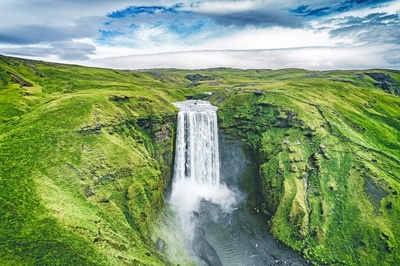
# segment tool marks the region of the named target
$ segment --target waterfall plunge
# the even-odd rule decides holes
[[[184,231],[191,235],[195,226],[192,218],[194,213],[198,211],[201,200],[205,200],[220,205],[223,211],[230,212],[233,206],[236,202],[235,194],[224,185],[220,183],[220,167],[218,143],[218,137],[217,118],[216,111],[218,108],[206,101],[192,100],[174,103],[179,108],[176,145],[173,185],[170,202],[175,208],[179,215]]]
[[[178,117],[177,137],[176,146],[174,180],[182,180],[187,178],[196,182],[198,187],[210,188],[218,186],[220,181],[219,166],[218,134],[216,113],[217,107],[211,106],[208,102],[192,101],[174,103],[180,110]]]

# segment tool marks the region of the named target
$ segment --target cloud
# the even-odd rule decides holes
[[[88,18],[105,17],[110,10],[115,10],[123,8],[129,5],[133,1],[127,0],[110,1],[108,0],[91,0],[87,1],[71,0],[59,0],[55,1],[47,0],[20,0],[16,1],[12,0],[2,0],[0,3],[0,7],[1,27],[8,27],[16,25],[51,25],[66,26],[77,20],[84,18]]]
[[[299,17],[293,16],[284,11],[277,8],[270,8],[266,9],[251,10],[244,12],[238,12],[226,14],[207,14],[207,16],[215,21],[216,23],[225,27],[233,26],[243,28],[248,27],[265,28],[277,26],[283,27],[294,28],[302,28],[304,20]]]
[[[398,68],[400,65],[400,60],[395,60],[389,61],[391,50],[386,47],[361,47],[347,48],[333,47],[329,48],[325,47],[307,47],[303,48],[280,49],[258,50],[236,50],[214,51],[197,51],[143,55],[128,56],[91,61],[90,64],[97,66],[109,67],[123,69],[175,68],[192,69],[197,69],[219,67],[229,67],[247,69],[258,69],[302,68],[319,70],[328,69],[353,69],[368,68],[387,67]]]
[[[354,43],[361,44],[377,45],[378,44],[393,44],[400,45],[400,14],[373,13],[363,17],[346,17],[342,19],[338,19],[337,22],[336,28],[331,30],[330,33],[332,37],[352,37]]]
[[[229,26],[242,27],[250,27],[262,28],[278,26],[282,27],[297,28],[301,27],[304,20],[303,19],[288,12],[287,8],[287,4],[276,1],[213,1],[211,2],[199,2],[185,9],[195,13],[201,14],[215,21],[216,23],[225,27]]]
[[[391,49],[386,52],[384,56],[384,61],[385,59],[388,63],[388,64],[397,68],[399,68],[400,66],[400,47],[396,47],[396,48]]]
[[[171,50],[171,47],[186,50],[190,47],[197,50],[204,46],[208,49],[220,49],[232,47],[238,49],[271,48],[270,42],[274,42],[274,37],[265,34],[263,30],[274,29],[276,33],[287,32],[286,38],[290,44],[294,43],[298,40],[299,47],[304,47],[304,38],[317,37],[307,43],[317,44],[319,33],[330,32],[332,39],[330,43],[334,45],[367,42],[367,38],[351,41],[360,32],[355,32],[358,27],[351,25],[347,28],[335,15],[356,10],[374,9],[390,2],[389,0],[381,0],[375,1],[367,0],[323,1],[319,0],[281,1],[276,0],[266,1],[258,0],[236,1],[223,0],[219,1],[182,2],[178,4],[162,5],[144,5],[132,6],[109,13],[108,20],[100,31],[100,35],[96,39],[101,45],[120,45],[133,47],[139,49],[145,49],[151,52],[161,52]],[[296,35],[297,40],[286,29],[297,29],[304,32],[304,36]],[[350,32],[350,26],[354,28],[352,34],[345,34],[346,29]],[[263,34],[255,39],[250,33]],[[247,45],[254,40],[266,41]],[[222,45],[221,40],[227,40],[232,41]],[[327,45],[326,39],[319,46]],[[244,45],[239,47],[231,42]],[[292,47],[292,45],[284,45],[280,47]],[[242,40],[245,35],[248,41]],[[213,43],[217,46],[210,47]],[[308,34],[313,32],[317,34]]]
[[[228,36],[224,36],[214,39],[208,41],[203,44],[198,46],[197,49],[206,49],[210,50],[218,48],[222,49],[234,49],[238,50],[249,49],[267,49],[290,48],[310,47],[311,46],[333,46],[337,44],[338,40],[332,39],[327,32],[316,32],[304,29],[297,29],[274,27],[275,28],[259,29],[251,29],[243,31],[239,31]]]
[[[103,25],[99,31],[100,33],[95,40],[104,45],[110,45],[121,44],[128,46],[147,48],[172,44],[180,45],[184,43],[199,42],[215,34],[216,27],[215,23],[208,18],[185,11],[179,10],[181,5],[175,5],[171,7],[157,6],[132,6],[125,9],[116,11],[107,15],[108,19]]]
[[[181,7],[180,3],[175,5],[171,7],[161,6],[131,6],[122,10],[114,11],[107,15],[107,17],[112,18],[120,18],[131,17],[135,17],[141,14],[147,14],[156,15],[162,13],[167,13],[171,12],[174,13],[178,13],[177,9]]]
[[[69,61],[81,60],[85,60],[89,59],[89,55],[95,54],[96,47],[90,44],[81,42],[73,41],[61,41],[59,42],[54,42],[50,44],[31,45],[25,46],[20,46],[6,47],[0,48],[1,52],[6,54],[18,56],[37,57],[50,57],[55,55],[62,59]]]
[[[44,42],[67,41],[65,40],[79,39],[89,37],[95,37],[97,33],[97,29],[90,23],[80,20],[82,21],[76,21],[74,25],[63,26],[43,25],[17,25],[5,28],[0,28],[0,43],[19,44],[35,44]]]
[[[0,15],[1,19],[0,32],[0,53],[13,55],[35,57],[45,57],[49,55],[56,55],[63,59],[71,59],[76,56],[75,60],[87,59],[95,52],[95,46],[91,43],[84,43],[81,39],[94,39],[98,34],[98,29],[106,19],[106,15],[108,11],[126,7],[130,1],[126,0],[113,1],[103,0],[89,1],[67,0],[50,1],[48,0],[20,0],[16,1],[8,0],[4,0],[0,2]]]
[[[105,22],[100,30],[100,34],[96,39],[100,44],[107,45],[121,44],[141,48],[151,49],[158,46],[168,46],[172,44],[178,46],[188,46],[193,45],[197,46],[210,40],[228,36],[246,30],[271,28],[275,27],[292,28],[301,28],[304,19],[287,12],[284,5],[278,5],[263,1],[215,1],[211,2],[182,3],[169,6],[131,6],[124,9],[115,11],[108,14],[108,21]]]
[[[96,47],[90,44],[86,43],[79,42],[73,41],[67,41],[63,42],[57,42],[52,44],[53,46],[51,53],[58,55],[61,59],[72,60],[85,60],[89,59],[89,55],[94,53],[96,51]]]
[[[291,13],[295,14],[299,16],[311,18],[320,17],[341,13],[349,11],[354,10],[364,9],[373,7],[374,8],[381,5],[386,3],[393,2],[393,0],[355,0],[335,1],[330,0],[326,1],[300,1],[304,3],[295,8],[291,9]]]

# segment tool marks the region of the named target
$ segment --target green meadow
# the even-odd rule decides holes
[[[273,235],[317,265],[400,265],[400,71],[388,70],[336,71],[310,71],[298,69],[268,70],[243,70],[222,68],[201,70],[160,69],[137,71],[105,69],[51,63],[0,56],[0,258],[3,265],[172,265],[174,260],[158,250],[155,243],[160,236],[158,228],[164,221],[164,193],[170,189],[171,184],[177,111],[172,102],[193,98],[209,100],[218,107],[219,126],[229,137],[241,139],[256,156],[260,174],[253,179],[258,185],[258,206]]]

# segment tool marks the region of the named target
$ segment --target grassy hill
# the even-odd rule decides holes
[[[1,57],[0,62],[1,84],[0,95],[0,137],[1,200],[0,255],[4,264],[47,264],[104,265],[132,264],[139,265],[159,265],[166,261],[157,251],[151,235],[151,227],[160,216],[163,208],[163,188],[162,171],[168,176],[172,159],[173,135],[176,110],[169,102],[185,99],[180,89],[170,89],[147,74],[53,64]]]
[[[400,99],[399,95],[400,72],[385,70],[351,71],[261,70],[212,69],[195,71],[168,69],[141,71],[124,71],[48,63],[0,56],[0,257],[4,265],[94,265],[168,265],[171,261],[155,247],[157,236],[153,228],[163,219],[163,191],[170,186],[177,109],[170,103],[188,98],[205,98],[220,107],[218,114],[221,128],[231,136],[241,138],[257,155],[261,173],[256,179],[259,184],[259,207],[268,217],[271,231],[276,237],[318,264],[365,265],[394,265],[400,263],[399,243],[400,239]],[[211,96],[203,92],[213,92]]]

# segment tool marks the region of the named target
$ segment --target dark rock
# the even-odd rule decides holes
[[[89,126],[85,126],[76,132],[82,135],[96,134],[100,134],[101,132],[101,125],[99,124],[95,124],[97,125]]]
[[[379,185],[379,183],[374,182],[374,181],[369,174],[364,173],[362,176],[364,180],[364,188],[366,193],[369,197],[368,198],[372,204],[375,210],[377,211],[380,209],[381,203],[380,203],[382,199],[388,196],[389,194],[386,190]]]
[[[109,98],[111,99],[109,100],[119,102],[123,101],[127,101],[131,98],[128,96],[117,96],[118,95]]]
[[[387,240],[390,239],[390,236],[384,232],[381,233],[381,234],[383,238]]]
[[[191,88],[201,85],[201,82],[194,82],[190,84],[186,87],[188,88]],[[185,97],[188,99],[193,99],[191,98],[190,97],[190,96]]]
[[[378,82],[374,85],[385,91],[385,92],[397,95],[400,95],[400,83],[393,79],[391,75],[386,73],[376,72],[372,72],[370,73],[364,73],[376,81]]]
[[[209,76],[204,76],[200,74],[189,74],[184,77],[192,82],[204,81],[211,80],[215,79]]]
[[[97,201],[100,203],[109,203],[110,201],[110,197],[108,196],[106,196],[101,198]]]
[[[311,130],[305,133],[304,136],[305,136],[310,139],[317,135],[317,133],[315,129],[311,129]]]
[[[198,94],[190,95],[186,96],[186,99],[189,100],[193,99],[194,100],[200,100],[205,98],[209,96],[208,94],[204,93],[196,93]],[[195,104],[197,104],[196,102]]]
[[[91,186],[88,185],[88,187],[87,185],[84,191],[84,193],[86,197],[90,197],[94,195],[95,195],[95,193]]]
[[[356,77],[361,80],[364,80],[364,75],[362,74],[356,74]]]
[[[17,83],[21,86],[32,87],[33,87],[33,84],[29,82],[17,75],[8,71],[6,73],[11,77],[12,81],[12,82]]]
[[[156,132],[155,133],[156,142],[159,143],[161,143],[170,140],[172,138],[172,134],[169,128],[170,124],[163,124],[161,130],[160,130]]]
[[[218,255],[215,250],[208,242],[204,237],[205,233],[203,229],[201,228],[196,228],[195,231],[195,236],[192,243],[193,251],[194,249],[195,254],[210,266],[222,266],[222,264],[220,260]]]
[[[285,128],[290,127],[287,121],[288,120],[281,119],[277,119],[274,125],[276,127],[281,128]]]
[[[158,238],[156,242],[156,246],[157,248],[160,252],[164,253],[165,249],[165,241],[159,238]]]

